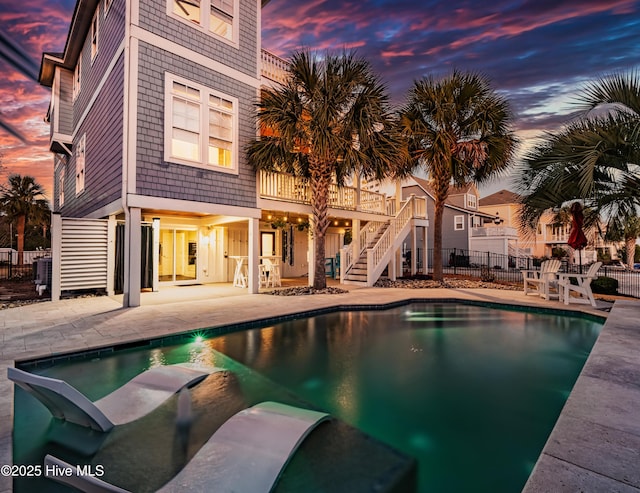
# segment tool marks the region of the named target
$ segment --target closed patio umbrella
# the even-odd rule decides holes
[[[588,241],[583,231],[584,216],[583,215],[583,207],[579,202],[575,202],[570,206],[570,211],[572,215],[572,221],[570,233],[568,241],[569,246],[579,251],[580,274],[582,272],[582,263],[581,250],[587,245]]]

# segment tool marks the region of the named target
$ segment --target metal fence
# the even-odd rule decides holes
[[[522,277],[521,270],[538,269],[543,260],[529,257],[519,257],[488,252],[482,252],[459,249],[443,249],[443,274],[448,275],[458,275],[467,277],[514,283],[522,283]],[[603,265],[598,272],[598,276],[611,277],[618,281],[618,294],[640,298],[640,271],[630,271]],[[581,267],[563,260],[560,272],[579,272]],[[433,249],[429,249],[427,253],[428,273],[433,273]],[[586,266],[582,266],[582,271],[586,273]]]
[[[34,269],[33,264],[36,258],[35,252],[40,257],[44,256],[45,252],[41,251],[31,252],[23,252],[23,258],[22,263],[19,263],[18,253],[11,250],[4,251],[0,251],[0,280],[21,279],[34,279]]]

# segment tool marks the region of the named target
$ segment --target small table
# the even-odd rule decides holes
[[[229,258],[236,260],[236,266],[234,274],[233,285],[235,287],[247,288],[247,276],[245,271],[244,266],[245,261],[248,261],[248,256],[229,256]]]

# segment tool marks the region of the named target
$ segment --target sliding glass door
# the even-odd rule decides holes
[[[161,228],[160,232],[159,265],[158,269],[160,282],[172,282],[177,283],[181,281],[192,281],[197,279],[197,249],[198,245],[197,240],[198,235],[196,230],[188,230],[169,228]]]

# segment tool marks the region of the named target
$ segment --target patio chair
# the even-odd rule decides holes
[[[524,294],[536,294],[545,299],[558,298],[559,300],[560,296],[556,275],[561,265],[560,260],[554,259],[542,262],[540,270],[522,270],[524,285]]]
[[[101,399],[93,402],[65,381],[33,374],[13,367],[8,367],[8,378],[31,394],[47,407],[55,418],[67,421],[102,432],[109,432],[114,426],[125,424],[138,419],[154,410],[182,388],[192,386],[200,382],[210,374],[222,370],[218,368],[202,368],[187,364],[177,364],[152,368],[138,375],[121,387]]]
[[[295,407],[275,402],[264,402],[237,413],[226,421],[202,447],[185,467],[172,479],[159,489],[157,493],[215,491],[219,493],[267,493],[271,491],[288,463],[306,437],[321,423],[330,419],[328,414]],[[76,468],[48,454],[45,458],[45,466],[53,465],[73,471],[73,476],[56,475],[50,478],[62,483],[70,485],[85,491],[127,493],[123,489],[91,476],[78,475]]]
[[[572,303],[591,304],[591,306],[596,307],[596,303],[591,288],[591,281],[597,277],[597,273],[603,262],[594,262],[589,268],[586,274],[582,274],[564,273],[559,275],[560,278],[558,282],[561,294],[561,298],[565,305]],[[572,284],[572,279],[575,280],[576,284]],[[578,296],[571,296],[572,293]]]

